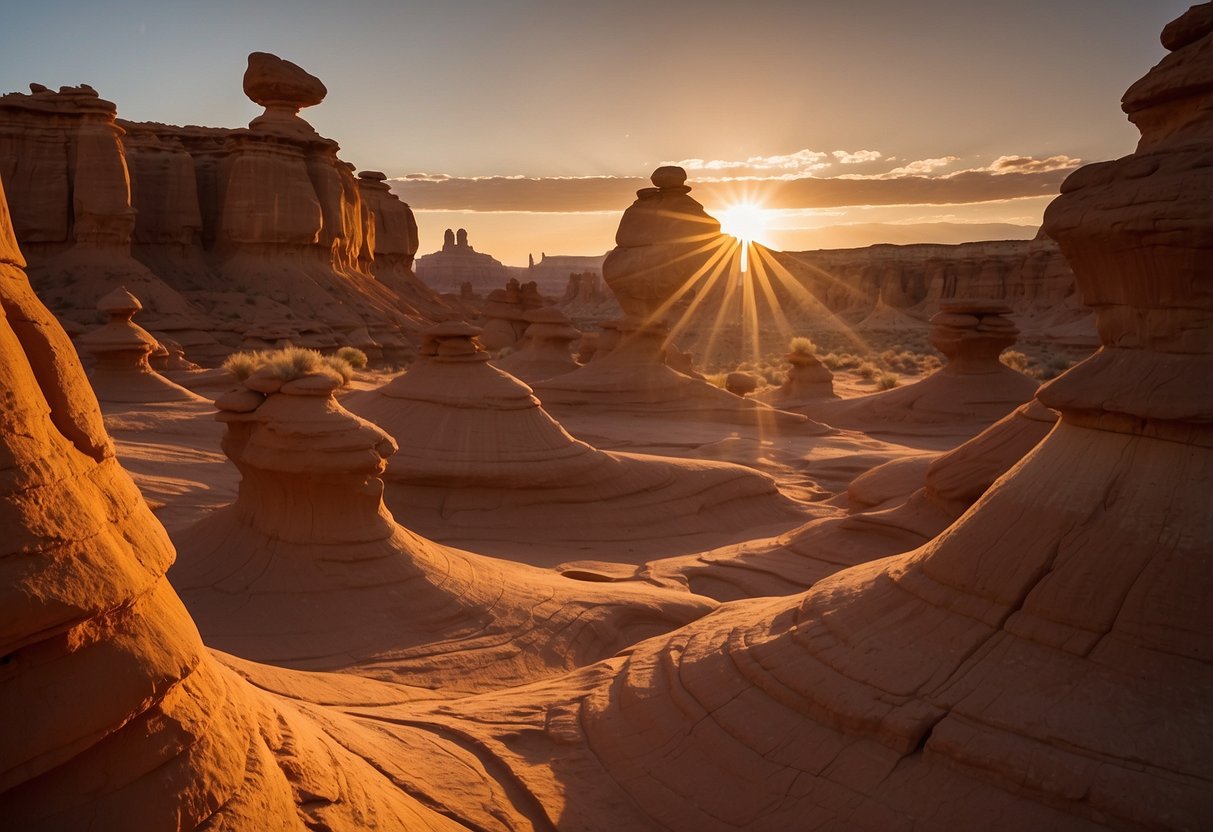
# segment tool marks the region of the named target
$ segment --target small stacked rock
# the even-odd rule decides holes
[[[494,351],[514,346],[523,336],[528,323],[520,283],[515,279],[510,279],[506,285],[489,293],[482,314],[485,321],[480,341],[487,349]]]
[[[248,65],[243,80],[244,93],[254,102],[266,108],[265,113],[252,121],[250,127],[301,133],[308,135],[314,134],[313,128],[298,116],[299,110],[322,103],[328,91],[321,81],[294,63],[265,52],[252,52],[248,57]]]
[[[571,344],[581,337],[581,332],[572,325],[564,314],[554,307],[542,307],[525,312],[527,322],[522,349],[494,362],[496,366],[527,382],[538,381],[574,371],[580,366],[571,354]]]
[[[113,403],[146,403],[180,401],[202,401],[199,397],[162,376],[151,367],[149,357],[160,345],[154,337],[131,320],[142,307],[140,301],[123,287],[112,291],[101,298],[97,308],[110,318],[106,324],[79,337],[77,343],[95,358],[95,364],[90,379],[99,401]]]
[[[1014,323],[1006,317],[1013,310],[1006,303],[995,300],[958,298],[940,301],[940,311],[931,318],[929,335],[930,343],[948,358],[949,367],[959,372],[989,372],[997,369],[999,355],[1015,343],[1019,332]]]
[[[806,401],[836,398],[833,391],[833,373],[812,353],[792,351],[784,357],[790,366],[786,381],[777,391],[775,402],[782,406],[792,406]]]

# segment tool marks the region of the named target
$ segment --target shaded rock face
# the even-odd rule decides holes
[[[348,333],[367,329],[391,351],[446,306],[410,274],[411,259],[416,251],[416,226],[408,207],[393,198],[381,181],[356,179],[350,167],[337,157],[338,144],[317,134],[297,112],[324,99],[324,85],[293,64],[264,53],[253,53],[244,82],[250,97],[268,108],[245,129],[190,127],[116,121],[115,107],[87,87],[0,96],[0,175],[9,187],[19,241],[30,250],[31,277],[57,313],[88,323],[95,300],[123,283],[146,303],[148,327],[160,331],[192,333],[173,336],[193,356],[209,361],[239,345],[248,326],[271,319],[301,335],[318,326],[335,343],[346,343]]]
[[[25,276],[0,185],[0,389],[5,390],[5,407],[0,408],[0,454],[8,461],[0,487],[0,575],[3,579],[0,649],[5,658],[0,684],[0,707],[11,717],[0,722],[0,813],[8,827],[32,830],[87,829],[295,828],[316,825],[355,829],[370,817],[397,828],[451,828],[450,824],[401,792],[383,776],[310,725],[294,707],[257,691],[214,661],[164,575],[175,553],[127,474],[118,466],[95,401],[63,330],[35,296]]]
[[[514,702],[507,725],[502,710],[465,700],[438,717],[444,728],[470,731],[480,748],[493,743],[538,798],[563,817],[595,817],[602,827],[697,829],[749,828],[990,829],[1206,828],[1213,820],[1213,725],[1207,716],[1213,685],[1209,492],[1213,479],[1213,421],[1207,387],[1213,356],[1213,212],[1208,211],[1213,175],[1208,148],[1213,129],[1213,18],[1206,3],[1167,29],[1170,55],[1128,91],[1124,106],[1143,134],[1137,153],[1073,173],[1046,215],[1045,227],[1071,259],[1084,298],[1095,305],[1103,347],[1098,354],[1040,390],[1039,399],[1062,414],[1055,428],[948,529],[915,551],[838,572],[800,596],[733,604],[667,638],[641,644],[599,681]],[[514,740],[569,706],[577,729],[539,747]]]

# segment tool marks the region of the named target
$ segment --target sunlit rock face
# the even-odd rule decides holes
[[[1103,347],[1097,355],[1042,389],[1039,398],[1062,415],[1053,431],[946,531],[915,551],[838,572],[799,596],[734,604],[668,638],[650,640],[604,669],[604,677],[522,695],[507,709],[465,700],[433,714],[443,727],[467,732],[513,771],[552,817],[593,817],[598,828],[747,829],[1201,829],[1213,824],[1213,725],[1208,716],[1213,693],[1209,494],[1213,479],[1213,433],[1207,384],[1213,344],[1209,139],[1213,128],[1213,17],[1205,4],[1168,27],[1163,43],[1174,51],[1127,93],[1126,108],[1144,136],[1136,154],[1075,172],[1046,216],[1046,228],[1072,260],[1084,297],[1096,306]]]
[[[378,771],[334,742],[290,704],[256,690],[212,659],[164,574],[175,556],[167,537],[117,460],[94,399],[66,335],[30,289],[0,186],[0,385],[6,404],[0,411],[0,453],[6,461],[0,483],[0,593],[0,650],[4,657],[0,690],[0,813],[7,828],[27,830],[106,829],[286,829],[322,825],[337,829],[363,829],[369,820],[386,828],[449,829],[455,826],[407,796]]]
[[[401,447],[387,464],[385,498],[393,513],[413,527],[469,546],[478,541],[516,540],[523,551],[515,556],[535,562],[536,554],[526,552],[526,543],[564,543],[550,562],[570,561],[570,554],[614,541],[636,541],[630,549],[660,538],[686,552],[686,542],[713,535],[740,536],[760,527],[794,526],[804,514],[778,492],[773,481],[752,469],[715,461],[693,461],[602,451],[574,438],[541,407],[529,386],[489,363],[490,355],[476,341],[479,330],[462,322],[446,322],[427,330],[419,359],[402,375],[373,391],[351,393],[342,400],[350,410],[384,428]]]
[[[337,158],[338,144],[317,134],[298,112],[323,100],[325,85],[296,65],[266,53],[252,53],[245,77],[245,93],[267,109],[246,128],[232,129],[117,121],[115,107],[86,86],[50,91],[33,84],[33,93],[0,95],[0,173],[9,188],[19,241],[30,251],[31,278],[57,314],[89,325],[98,298],[123,284],[145,303],[144,324],[154,332],[168,332],[192,358],[212,362],[240,345],[247,331],[274,322],[296,343],[323,336],[333,344],[369,347],[372,354],[404,359],[408,337],[448,307],[411,274],[417,227],[408,206],[395,199],[381,179],[355,177],[350,165]]]

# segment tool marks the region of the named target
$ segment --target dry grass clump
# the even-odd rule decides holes
[[[344,360],[355,369],[363,369],[367,367],[368,362],[368,358],[365,352],[355,347],[346,346],[338,349],[336,353],[336,357]]]
[[[1000,361],[1009,368],[1043,381],[1054,378],[1069,369],[1073,362],[1065,356],[1057,355],[1050,355],[1043,359],[1037,358],[1016,350],[1006,350],[1000,356]]]
[[[810,338],[802,336],[792,337],[789,343],[789,350],[792,354],[808,356],[816,355],[817,347]]]
[[[326,375],[336,380],[342,385],[348,384],[353,377],[354,367],[350,360],[340,355],[326,356],[314,350],[297,347],[290,347],[278,350],[251,351],[232,354],[221,365],[242,382],[255,372],[264,370],[272,377],[284,382],[291,381],[310,375]],[[367,357],[359,350],[353,350],[361,355],[364,363]]]
[[[936,370],[941,366],[940,360],[933,354],[927,354],[904,348],[897,349],[889,349],[882,351],[879,355],[880,363],[887,368],[902,374],[927,374]]]
[[[898,386],[900,382],[900,378],[898,374],[894,372],[881,370],[874,377],[877,389],[882,390],[888,390]]]
[[[858,368],[863,361],[860,357],[851,353],[840,353],[830,352],[820,357],[820,362],[832,371]]]
[[[881,368],[876,364],[870,361],[863,361],[855,370],[857,375],[866,380],[874,380],[878,374],[882,372]]]

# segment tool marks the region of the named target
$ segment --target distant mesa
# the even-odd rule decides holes
[[[476,251],[469,242],[467,230],[461,228],[456,231],[449,228],[444,231],[444,241],[441,250],[417,258],[416,269],[418,277],[437,292],[458,292],[463,283],[470,284],[472,292],[483,295],[493,287],[497,287],[514,277],[513,271],[488,254]]]

